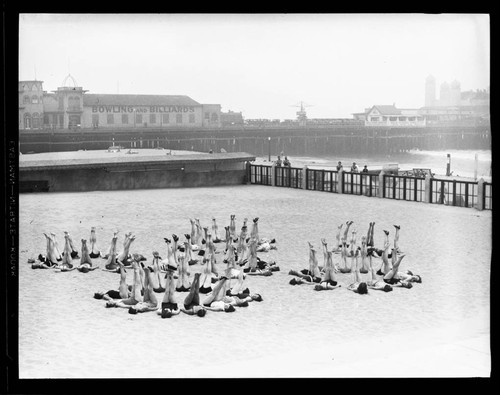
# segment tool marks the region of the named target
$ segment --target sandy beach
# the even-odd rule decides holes
[[[26,194],[20,195],[19,340],[19,378],[302,377],[484,377],[490,375],[489,321],[492,212],[411,202],[252,185],[228,187],[74,193]],[[182,314],[171,319],[162,319],[155,313],[131,315],[124,309],[105,308],[103,300],[92,299],[94,292],[118,288],[119,275],[99,270],[84,274],[77,271],[62,273],[51,270],[33,270],[27,260],[45,252],[46,244],[42,232],[54,232],[62,246],[64,231],[69,231],[75,241],[89,237],[91,227],[96,226],[99,249],[107,251],[114,230],[119,229],[118,247],[122,247],[123,235],[129,231],[137,235],[130,252],[142,253],[150,264],[154,249],[167,256],[163,238],[175,233],[181,235],[190,231],[189,218],[199,217],[204,226],[215,216],[222,231],[234,213],[238,231],[244,218],[259,217],[260,237],[276,237],[278,250],[259,254],[263,259],[275,259],[282,270],[269,277],[248,277],[246,283],[251,291],[261,293],[265,301],[228,313],[208,312],[204,318]],[[394,223],[401,226],[400,247],[406,255],[401,268],[421,274],[423,282],[410,289],[400,288],[388,293],[370,290],[368,295],[359,295],[346,290],[352,275],[339,273],[341,288],[317,293],[308,285],[290,286],[288,270],[308,267],[308,240],[321,251],[321,237],[332,247],[338,225],[352,219],[359,238],[366,233],[369,222],[375,221],[375,245],[382,246],[385,228],[394,235]],[[181,304],[187,293],[177,293],[178,300]],[[93,263],[103,266],[105,261],[97,257]],[[192,273],[200,270],[199,264],[190,267]],[[321,265],[324,257],[319,252],[318,259]]]

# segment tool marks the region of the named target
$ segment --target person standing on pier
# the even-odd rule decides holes
[[[351,172],[356,173],[360,172],[359,171],[358,166],[357,168],[356,162],[353,162],[352,166],[351,167]]]
[[[339,161],[337,166],[336,167],[338,172],[344,169],[343,168],[341,161]]]
[[[281,167],[282,163],[281,157],[279,155],[277,158],[276,165],[277,167]]]

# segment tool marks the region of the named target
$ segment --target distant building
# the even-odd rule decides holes
[[[230,110],[227,112],[221,112],[221,122],[222,126],[238,125],[242,125],[244,124],[244,120],[241,112],[234,112]]]
[[[439,99],[435,99],[435,91],[436,87],[434,77],[430,75],[426,78],[425,91],[425,106],[419,109],[419,114],[425,117],[428,124],[444,122],[467,121],[482,122],[480,121],[489,120],[490,109],[489,98],[489,89],[473,91],[461,92],[461,86],[459,81],[455,80],[450,83],[444,82],[440,85],[440,95]]]
[[[418,109],[399,109],[394,105],[375,105],[362,112],[352,114],[355,120],[364,121],[365,126],[423,127],[428,125],[453,122],[471,122],[477,125],[490,120],[490,89],[482,90],[461,92],[460,82],[455,80],[450,83],[444,82],[440,85],[440,96],[436,99],[436,79],[430,75],[425,79],[425,106]]]
[[[146,128],[217,127],[221,127],[221,104],[201,104],[187,96],[181,95],[141,95],[119,94],[88,94],[86,90],[78,86],[74,78],[68,75],[63,82],[63,86],[49,93],[43,90],[43,81],[19,81],[19,130],[48,129],[77,129],[81,128],[106,129]]]
[[[426,127],[425,118],[420,115],[417,109],[399,109],[394,105],[375,105],[370,108],[366,109],[364,113],[353,113],[354,119],[365,121],[364,122],[365,126],[385,126],[402,127],[400,126],[409,127]]]

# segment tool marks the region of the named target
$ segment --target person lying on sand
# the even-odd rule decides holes
[[[212,259],[212,255],[209,253],[204,259],[205,263],[204,263],[202,271],[200,280],[201,286],[199,290],[200,293],[205,294],[212,292],[212,279],[215,278],[212,267],[213,262]]]
[[[352,259],[351,262],[351,266],[348,266],[347,261],[348,253],[347,248],[346,239],[342,238],[341,243],[342,241],[341,253],[340,251],[341,259],[341,265],[339,265],[339,271],[342,273],[350,273],[352,270]]]
[[[43,233],[46,239],[47,243],[47,248],[46,255],[44,258],[40,253],[39,258],[39,260],[43,262],[46,265],[50,267],[55,266],[59,263],[58,262],[62,261],[62,257],[56,249],[53,237],[44,233]],[[43,258],[45,259],[40,259]]]
[[[117,236],[118,232],[115,232],[111,241],[110,247],[107,256],[107,261],[103,270],[109,271],[116,272],[119,267],[118,263],[116,261],[117,254],[116,251]]]
[[[64,231],[65,237],[66,240],[66,235],[69,242],[70,248],[70,252],[71,258],[78,258],[78,252],[75,247],[72,239],[70,235],[67,231]]]
[[[199,291],[200,283],[200,279],[201,273],[195,273],[194,276],[193,282],[191,285],[189,293],[186,297],[184,301],[184,306],[179,309],[184,313],[190,315],[196,315],[200,317],[204,317],[206,313],[206,309],[200,303]]]
[[[266,265],[263,269],[259,268],[258,263],[256,248],[257,242],[255,238],[251,238],[249,244],[249,257],[247,263],[243,266],[243,270],[246,274],[254,276],[254,275],[267,276],[272,276],[272,272]]]
[[[349,231],[350,226],[353,224],[353,221],[346,221],[346,227],[344,229],[343,239],[344,239],[347,244],[348,239]]]
[[[212,217],[212,232],[213,242],[215,243],[219,243],[222,241],[219,237],[218,232],[218,226],[216,222],[216,218],[214,217]]]
[[[258,240],[256,241],[260,240],[259,236],[258,223],[259,217],[255,217],[253,220],[252,228],[251,230],[250,237],[253,239]]]
[[[178,264],[178,277],[176,289],[177,292],[189,292],[191,285],[189,278],[188,265],[186,261],[185,256],[182,255],[178,257],[179,266]],[[185,241],[185,245],[189,245],[189,243]]]
[[[353,278],[353,283],[350,284],[347,288],[347,290],[349,290],[359,294],[367,294],[368,292],[368,287],[366,282],[362,281],[361,275],[359,269],[360,269],[359,265],[359,261],[357,265],[356,265],[352,268]]]
[[[216,311],[232,312],[236,310],[233,305],[229,303],[224,302],[224,297],[226,293],[226,285],[227,277],[221,276],[219,280],[215,285],[212,292],[203,300],[203,305],[207,310]]]
[[[134,259],[132,262],[132,267],[134,271],[134,274],[131,294],[128,298],[119,300],[120,301],[110,300],[106,302],[106,307],[116,307],[127,308],[143,301],[143,297],[140,291],[144,289],[141,280],[139,270],[139,264]]]
[[[229,234],[231,238],[235,238],[237,237],[236,232],[235,215],[233,214],[230,215],[229,233]]]
[[[308,241],[309,249],[309,267],[300,271],[292,270],[289,271],[289,275],[293,275],[299,277],[299,279],[292,278],[289,283],[292,285],[300,285],[306,283],[321,283],[321,273],[319,269],[318,262],[316,255],[316,250],[312,244]]]
[[[386,240],[384,245],[384,249],[381,256],[382,262],[381,260],[381,265],[376,274],[382,276],[386,274],[391,270],[392,266],[393,263],[389,261],[389,257],[390,255],[392,259],[394,255],[392,256],[389,252],[390,245],[389,240]]]
[[[373,267],[371,260],[369,260],[369,265],[368,278],[366,282],[368,288],[375,290],[381,290],[385,292],[389,292],[393,290],[392,286],[377,277],[375,270]]]
[[[156,297],[153,289],[152,280],[154,272],[153,267],[147,267],[144,271],[144,292],[143,301],[129,307],[129,314],[134,314],[155,311],[157,311],[158,307],[158,301]]]
[[[404,254],[401,254],[388,273],[384,275],[384,281],[388,284],[392,285],[394,287],[412,288],[412,282],[416,282],[419,283],[423,281],[421,277],[410,272],[406,272],[406,273],[398,271],[402,261],[405,256]]]
[[[92,271],[98,268],[98,266],[93,266],[93,264],[90,255],[89,249],[87,245],[87,241],[85,239],[81,239],[82,244],[81,251],[81,256],[80,265],[76,268],[81,272],[86,273],[90,271]]]
[[[169,264],[167,267],[167,271],[165,277],[166,280],[165,285],[165,291],[161,306],[157,311],[157,314],[161,315],[162,318],[170,318],[174,315],[178,315],[180,312],[175,294],[175,280],[173,274],[178,268]]]
[[[106,292],[98,292],[94,294],[94,298],[97,299],[113,300],[114,299],[125,299],[129,298],[132,294],[133,289],[132,285],[127,285],[126,281],[127,277],[126,270],[122,263],[118,262],[119,266],[120,274],[120,279],[119,286],[118,290],[110,290]]]
[[[52,241],[53,247],[54,252],[55,250],[56,259],[57,261],[61,261],[62,259],[62,255],[59,248],[59,245],[56,238],[56,234],[51,232],[49,237]]]
[[[340,284],[338,284],[335,274],[335,270],[332,258],[333,251],[327,251],[326,261],[320,283],[315,285],[314,290],[318,291],[325,290],[331,290],[340,287]]]
[[[153,287],[153,291],[157,293],[162,293],[166,290],[163,286],[162,277],[161,275],[159,262],[161,258],[158,252],[157,251],[153,251],[153,259],[152,263],[153,273],[151,280]]]
[[[131,264],[131,256],[129,252],[130,247],[132,243],[135,239],[135,237],[130,231],[129,233],[125,235],[125,237],[123,245],[123,250],[117,255],[117,259],[121,262],[126,266],[130,266]]]
[[[96,233],[96,229],[95,227],[91,227],[91,232],[89,240],[90,246],[90,252],[89,254],[91,258],[95,258],[100,257],[101,253],[97,246]]]
[[[72,260],[72,256],[71,254],[72,250],[70,244],[69,238],[69,234],[65,231],[65,243],[62,256],[62,263],[55,268],[58,269],[62,272],[65,272],[70,271],[76,269],[73,267]]]

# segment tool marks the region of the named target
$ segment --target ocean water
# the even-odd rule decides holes
[[[489,332],[489,301],[492,240],[492,212],[471,209],[402,201],[253,185],[238,186],[74,193],[49,193],[21,194],[19,201],[19,301],[19,348],[21,377],[195,377],[205,368],[216,367],[215,377],[246,377],[248,373],[238,368],[241,364],[266,358],[270,365],[260,365],[260,377],[272,372],[275,361],[286,359],[288,377],[301,377],[306,367],[294,351],[303,349],[307,355],[323,352],[333,353],[345,343],[360,343],[365,350],[385,339],[404,337],[399,346],[408,347],[427,330],[453,326],[449,339]],[[105,309],[103,301],[93,299],[94,292],[118,288],[119,275],[98,270],[85,274],[77,272],[57,273],[51,270],[32,270],[27,260],[45,252],[46,242],[42,232],[55,232],[61,245],[64,231],[68,231],[76,242],[89,237],[91,226],[96,226],[99,249],[106,251],[114,231],[119,230],[119,250],[125,233],[131,230],[136,236],[130,251],[141,253],[151,262],[152,250],[166,254],[163,238],[190,232],[189,218],[200,218],[202,225],[209,225],[212,217],[217,218],[220,232],[228,225],[231,214],[235,214],[238,230],[244,218],[259,217],[260,237],[276,238],[278,250],[259,254],[262,259],[276,261],[281,270],[270,277],[248,277],[246,283],[251,291],[260,293],[265,300],[230,314],[210,312],[203,318],[180,315],[164,321],[154,313],[131,315],[124,309]],[[366,233],[369,222],[375,221],[375,244],[383,245],[383,229],[389,229],[391,243],[395,224],[401,225],[400,246],[406,255],[401,266],[421,275],[424,281],[410,289],[397,289],[388,293],[370,290],[368,295],[359,295],[345,289],[353,281],[350,274],[338,274],[339,290],[316,292],[308,285],[290,286],[289,269],[299,270],[308,266],[308,240],[315,245],[322,266],[321,238],[325,238],[332,249],[338,225],[352,219],[359,238]],[[430,154],[414,153],[415,163],[429,163]],[[322,167],[344,158],[323,158]],[[186,293],[176,293],[179,303],[183,303]],[[190,267],[191,273],[201,270],[199,264]],[[94,263],[103,266],[104,260],[96,259]],[[220,272],[225,266],[219,262],[216,266]],[[434,156],[434,163],[441,163],[441,158]],[[300,159],[291,157],[292,165]]]
[[[468,177],[474,177],[476,167],[475,156],[477,153],[477,178],[483,178],[486,180],[491,180],[492,150],[451,150],[443,151],[411,150],[410,152],[391,155],[375,156],[335,156],[309,157],[305,156],[297,157],[291,156],[289,159],[293,167],[301,167],[306,165],[312,168],[334,168],[340,160],[345,169],[349,169],[354,161],[360,170],[366,165],[372,170],[380,170],[384,165],[391,164],[398,164],[399,170],[410,170],[414,168],[429,168],[437,175],[446,175],[448,160],[447,154],[450,154],[450,169],[453,176]],[[267,163],[268,157],[260,157],[258,163]],[[271,160],[276,160],[276,156],[273,155]]]

